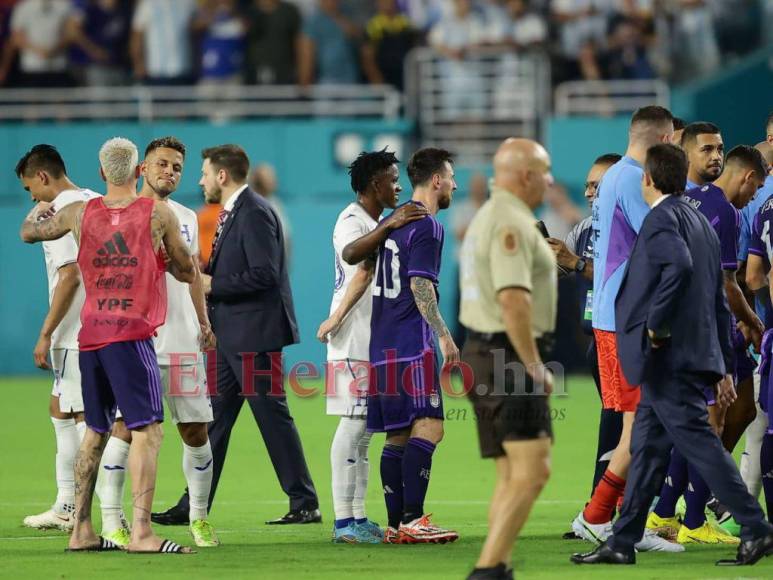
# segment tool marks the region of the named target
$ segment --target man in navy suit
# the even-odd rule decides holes
[[[773,527],[768,523],[757,501],[748,493],[734,461],[710,427],[703,389],[716,384],[718,404],[728,405],[735,398],[731,374],[733,355],[730,333],[730,316],[722,285],[718,238],[706,219],[681,198],[688,168],[684,152],[676,146],[663,144],[648,149],[642,185],[643,195],[651,210],[642,225],[616,300],[617,340],[622,368],[629,383],[642,385],[642,397],[635,416],[631,445],[632,460],[621,513],[613,529],[613,534],[593,552],[573,555],[571,561],[580,564],[635,564],[635,545],[643,535],[649,507],[662,484],[672,445],[689,458],[719,500],[726,505],[742,528],[742,542],[734,560],[721,560],[718,564],[737,565],[752,564],[773,552]]]
[[[238,145],[223,145],[204,149],[201,181],[207,203],[223,203],[206,275],[202,274],[204,290],[208,297],[209,317],[217,339],[216,380],[217,393],[212,396],[214,421],[208,425],[214,460],[212,488],[209,502],[211,506],[223,466],[232,428],[246,397],[259,428],[281,486],[290,499],[290,511],[283,517],[267,522],[271,524],[314,523],[321,521],[317,496],[305,459],[299,435],[289,410],[284,392],[281,359],[282,347],[299,342],[284,248],[282,227],[276,213],[266,201],[246,185],[250,163],[246,153]],[[165,512],[152,515],[153,521],[160,524],[187,524],[188,497],[186,492],[176,506]]]

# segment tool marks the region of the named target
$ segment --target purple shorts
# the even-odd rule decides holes
[[[757,363],[750,353],[747,347],[745,345],[736,348],[734,354],[734,377],[736,385],[752,377],[757,366]]]
[[[758,400],[760,406],[766,414],[768,418],[768,425],[767,434],[773,434],[773,421],[771,421],[771,410],[773,410],[773,388],[771,388],[770,382],[773,377],[768,374],[760,375],[760,388]]]
[[[444,418],[442,397],[437,363],[433,354],[409,361],[391,361],[373,366],[376,385],[371,385],[367,405],[367,430],[371,432],[385,432],[409,428],[415,420],[423,418]]]
[[[164,420],[160,373],[152,339],[112,343],[102,348],[91,351],[81,351],[79,358],[84,406],[85,421],[89,428],[100,433],[110,432],[115,417],[116,407],[120,408],[127,428],[135,429]]]

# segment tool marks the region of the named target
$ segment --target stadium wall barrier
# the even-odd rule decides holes
[[[135,141],[141,149],[153,138],[173,133],[187,144],[188,151],[183,178],[175,198],[196,210],[204,202],[197,182],[200,176],[200,150],[206,146],[224,143],[237,143],[244,146],[253,164],[266,161],[276,167],[280,185],[280,195],[292,227],[291,282],[301,334],[301,344],[286,349],[287,365],[304,360],[318,364],[325,360],[325,347],[314,338],[319,323],[327,317],[334,281],[332,246],[332,229],[338,214],[353,198],[342,158],[348,161],[362,149],[382,148],[387,145],[396,150],[403,166],[409,154],[410,123],[403,121],[292,120],[241,122],[237,124],[215,125],[202,122],[139,124],[64,124],[6,125],[0,128],[0,155],[5,165],[0,174],[0,249],[3,258],[0,273],[0,319],[4,320],[0,340],[0,374],[28,374],[40,372],[33,366],[32,353],[47,306],[47,284],[41,246],[21,243],[18,233],[21,222],[31,206],[28,195],[20,186],[13,172],[16,161],[34,144],[44,142],[57,146],[62,153],[73,181],[80,186],[104,191],[99,177],[97,155],[100,145],[111,136],[123,136]],[[456,274],[453,235],[447,230],[440,292],[442,313],[451,321]],[[460,168],[457,172],[461,198],[470,173]],[[408,199],[410,189],[406,176],[402,174],[403,200]],[[450,224],[448,212],[442,212],[438,219]]]

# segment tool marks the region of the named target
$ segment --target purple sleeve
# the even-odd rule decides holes
[[[720,217],[719,231],[721,262],[722,270],[736,270],[738,267],[737,261],[738,247],[738,236],[740,223],[738,210],[728,204]]]
[[[409,278],[415,276],[426,278],[437,284],[439,275],[437,258],[441,249],[442,239],[442,226],[434,220],[428,217],[418,222],[413,233],[409,238],[409,256],[407,266],[407,274]]]
[[[750,254],[752,254],[763,257],[766,257],[765,247],[765,243],[762,238],[760,213],[757,213],[754,217],[751,229],[751,233],[748,250]]]

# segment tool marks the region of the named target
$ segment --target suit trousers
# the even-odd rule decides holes
[[[272,368],[272,361],[268,353],[257,353],[252,364],[253,376],[245,376],[242,354],[225,352],[218,347],[215,369],[217,393],[211,395],[213,420],[207,428],[213,454],[213,478],[209,501],[210,510],[212,505],[224,464],[231,432],[246,398],[259,429],[281,487],[290,500],[290,510],[315,509],[319,507],[317,495],[305,459],[300,438],[289,409],[285,395],[281,368],[274,368],[274,385],[268,373]],[[178,502],[178,506],[187,512],[189,504],[187,492]],[[281,355],[281,350],[274,355]]]
[[[765,535],[773,529],[767,522],[758,502],[749,494],[734,461],[708,423],[708,414],[702,389],[712,384],[711,375],[701,374],[672,373],[667,360],[656,360],[669,354],[654,351],[652,368],[658,367],[642,385],[642,397],[635,416],[631,444],[632,457],[620,516],[614,525],[613,534],[608,543],[614,550],[630,554],[634,552],[634,545],[642,538],[650,506],[662,485],[669,461],[672,445],[685,456],[696,469],[719,501],[727,507],[741,527],[741,537],[745,541]],[[671,349],[670,345],[661,348]]]

